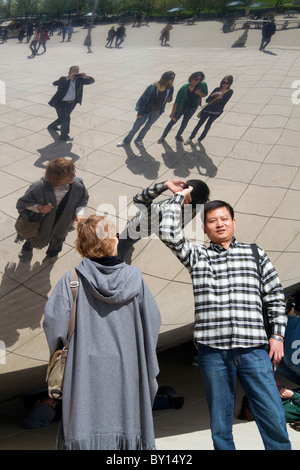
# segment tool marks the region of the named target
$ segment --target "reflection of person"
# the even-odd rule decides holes
[[[48,397],[44,397],[36,401],[30,410],[28,414],[24,420],[23,423],[24,428],[29,429],[35,429],[47,426],[53,421],[56,415],[56,411],[57,401],[52,398]]]
[[[154,203],[155,199],[162,195],[165,191],[169,190],[174,193],[179,191],[188,184],[194,188],[191,194],[191,218],[195,217],[197,213],[201,209],[200,205],[208,201],[210,191],[206,183],[200,180],[190,180],[186,182],[182,180],[170,180],[162,183],[156,183],[138,193],[133,199],[134,203],[140,210],[127,224],[125,230],[121,233],[118,248],[119,257],[129,263],[132,248],[135,243],[142,238],[150,236],[154,233],[159,235],[159,223],[161,219],[161,214],[164,206],[170,203],[170,198],[164,199]],[[186,225],[189,221],[185,220],[182,224]]]
[[[118,241],[115,224],[107,217],[92,215],[78,223],[76,248],[83,257],[82,261],[76,268],[79,284],[77,307],[76,328],[70,343],[64,381],[63,414],[57,441],[58,448],[68,450],[151,450],[155,448],[152,407],[157,389],[158,362],[156,355],[156,346],[160,325],[160,314],[156,303],[143,279],[139,268],[129,266],[116,257]],[[59,281],[46,305],[44,327],[51,355],[66,338],[72,301],[69,270]]]
[[[79,73],[79,66],[72,66],[69,70],[69,75],[66,77],[61,77],[52,84],[58,87],[57,91],[49,102],[49,105],[55,108],[58,116],[58,119],[51,123],[48,127],[48,129],[58,130],[58,126],[61,125],[61,133],[60,140],[73,140],[69,137],[70,123],[70,116],[77,103],[82,104],[83,86],[94,83],[94,79],[84,73]]]
[[[271,39],[271,37],[275,34],[276,30],[276,26],[274,18],[269,19],[271,20],[264,20],[262,30],[262,38],[259,50],[264,51],[266,46],[270,43]]]
[[[42,31],[41,34],[39,42],[39,45],[37,49],[37,53],[39,50],[40,46],[42,46],[44,50],[44,54],[46,51],[46,44],[49,39],[50,41],[50,39],[49,35],[47,31]]]
[[[40,41],[41,35],[38,29],[37,29],[35,33],[34,37],[29,46],[33,57],[37,54],[38,46],[38,45]]]
[[[205,138],[212,124],[223,112],[225,106],[233,94],[233,90],[230,88],[234,78],[230,75],[223,77],[219,87],[215,88],[206,100],[207,104],[201,111],[200,118],[198,123],[193,130],[188,140],[184,143],[185,145],[190,144],[192,140],[196,135],[201,126],[207,121],[204,130],[198,140],[199,143]]]
[[[123,23],[116,29],[115,39],[116,37],[115,43],[115,47],[118,47],[123,43],[126,36],[126,29]]]
[[[106,47],[111,47],[116,34],[116,32],[114,28],[114,26],[113,26],[109,29],[107,38],[107,42],[105,46]]]
[[[57,158],[49,162],[46,168],[45,176],[38,181],[32,184],[26,192],[24,196],[19,199],[17,203],[17,209],[20,214],[42,214],[43,217],[36,237],[25,242],[22,248],[21,255],[32,252],[32,248],[42,248],[49,245],[46,253],[49,258],[54,258],[61,251],[63,243],[68,233],[72,228],[75,221],[83,217],[84,208],[87,204],[88,200],[88,193],[81,179],[76,177],[75,168],[73,162],[64,158]]]
[[[175,72],[169,71],[163,74],[158,82],[156,82],[148,86],[136,104],[137,118],[129,134],[125,137],[123,141],[116,145],[120,147],[129,144],[136,133],[140,130],[140,131],[134,142],[139,146],[143,146],[143,139],[151,127],[157,120],[164,111],[166,103],[171,101],[173,96],[173,84],[175,77]],[[144,128],[140,129],[144,124]]]
[[[161,34],[159,39],[161,42],[161,46],[166,45],[167,42],[169,42],[170,36],[170,32],[173,28],[171,24],[168,24],[162,29]]]
[[[222,201],[211,201],[204,205],[204,230],[210,241],[210,246],[193,244],[184,237],[181,228],[181,205],[188,199],[191,188],[187,188],[176,194],[163,213],[160,228],[160,237],[191,273],[195,302],[195,317],[194,338],[198,348],[198,361],[202,374],[210,413],[212,437],[215,449],[226,450],[235,449],[232,432],[237,376],[249,400],[266,449],[282,450],[291,448],[286,428],[286,423],[283,408],[274,377],[272,363],[277,365],[283,356],[283,340],[286,322],[284,295],[277,273],[263,249],[259,247],[261,276],[258,275],[256,263],[249,244],[238,242],[234,236],[235,226],[234,211],[230,205]],[[269,341],[265,331],[262,312],[262,300],[265,304],[273,329],[273,334]],[[269,345],[270,350],[268,354],[265,348]]]
[[[285,417],[287,423],[292,423],[296,421],[300,421],[300,392],[300,388],[292,389],[292,390],[286,388],[277,381],[277,385],[284,409]],[[246,395],[244,395],[242,401],[242,405],[239,414],[238,419],[250,421],[254,420],[252,412]],[[300,422],[299,423],[299,429],[300,431]]]
[[[183,116],[183,120],[175,137],[176,140],[183,142],[182,134],[191,118],[195,112],[201,101],[201,98],[206,96],[208,93],[207,84],[203,81],[205,77],[203,72],[195,72],[189,77],[188,82],[180,88],[177,94],[170,117],[171,119],[157,143],[162,143],[175,123]]]
[[[289,423],[300,420],[300,389],[291,390],[286,388],[278,383],[277,385],[279,390],[280,396],[283,401],[283,405],[285,413],[286,421]]]

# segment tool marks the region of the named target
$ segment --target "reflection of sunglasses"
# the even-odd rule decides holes
[[[221,83],[225,84],[229,84],[229,82],[228,81],[224,81]]]

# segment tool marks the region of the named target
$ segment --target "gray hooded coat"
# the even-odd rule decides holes
[[[160,314],[156,303],[143,279],[139,268],[129,266],[113,257],[114,262],[108,265],[85,258],[76,269],[79,277],[76,328],[71,340],[65,374],[63,402],[63,415],[57,442],[57,447],[61,449],[74,449],[153,450],[155,446],[152,411],[152,406],[157,389],[156,377],[159,371],[156,353],[156,346],[160,325]],[[57,284],[45,307],[44,328],[51,354],[66,340],[69,318],[73,300],[70,284],[70,270]]]

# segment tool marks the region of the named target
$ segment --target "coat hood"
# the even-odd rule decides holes
[[[139,268],[130,266],[123,262],[117,264],[111,265],[102,264],[85,257],[76,269],[90,286],[90,293],[95,297],[106,303],[113,304],[123,303],[129,301],[139,293],[141,288],[142,278],[141,270]]]

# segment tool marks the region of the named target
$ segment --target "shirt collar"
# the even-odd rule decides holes
[[[223,246],[210,242],[210,245],[211,249],[219,253],[223,251],[227,251]],[[228,248],[228,249],[236,246],[237,244],[236,238],[234,237],[233,237],[231,242]]]

